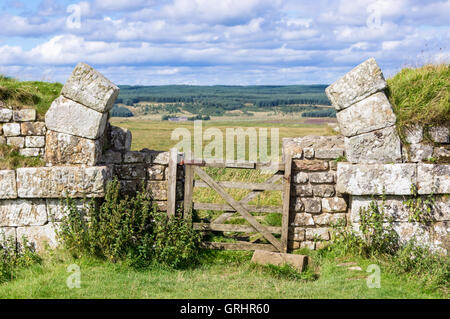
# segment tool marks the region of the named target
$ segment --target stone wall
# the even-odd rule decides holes
[[[345,153],[343,136],[307,136],[302,138],[283,139],[283,155],[285,159],[292,157],[292,167],[290,223],[290,249],[305,248],[314,249],[322,247],[330,238],[330,226],[340,220],[347,221],[347,208],[348,198],[336,190],[336,172],[338,160],[343,160]]]
[[[45,123],[37,119],[36,109],[29,109],[13,110],[11,106],[7,106],[0,102],[0,144],[6,144],[18,147],[20,154],[26,156],[43,156],[44,152],[46,128]]]

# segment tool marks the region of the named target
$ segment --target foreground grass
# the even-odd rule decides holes
[[[438,291],[426,291],[416,282],[404,276],[395,275],[381,271],[381,289],[369,289],[366,284],[367,273],[363,271],[352,271],[336,265],[344,261],[356,261],[364,271],[371,262],[366,260],[323,258],[316,258],[316,252],[311,253],[316,264],[302,278],[285,276],[268,267],[256,266],[250,263],[251,252],[210,252],[204,255],[202,264],[192,269],[174,270],[157,267],[139,271],[120,264],[113,264],[93,259],[84,258],[75,260],[61,252],[53,253],[45,257],[43,263],[35,265],[27,269],[18,270],[13,281],[0,285],[0,298],[151,298],[206,298],[348,298],[445,298],[444,294]],[[81,269],[81,289],[69,289],[66,284],[68,276],[67,267],[72,264],[78,264]]]
[[[442,64],[440,65],[428,65],[418,68],[406,68],[402,70],[392,78],[387,80],[389,98],[392,104],[397,117],[397,123],[400,127],[410,124],[418,124],[427,125],[446,124],[450,123],[450,64]]]

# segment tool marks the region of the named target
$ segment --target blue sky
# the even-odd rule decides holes
[[[0,0],[0,73],[24,80],[43,80],[64,82],[77,62],[83,61],[98,69],[117,84],[161,85],[166,84],[234,85],[331,83],[368,57],[375,57],[387,78],[406,66],[417,66],[426,63],[448,63],[450,59],[450,1],[384,0],[317,0],[313,1],[285,0],[94,0],[87,1],[52,0]]]

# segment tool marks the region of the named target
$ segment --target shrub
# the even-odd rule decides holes
[[[31,266],[33,264],[41,262],[41,258],[35,253],[33,248],[24,237],[22,240],[22,244],[16,246],[16,242],[14,238],[10,237],[11,238],[3,238],[0,242],[0,283],[8,281],[15,277],[15,272],[17,269]]]
[[[196,261],[200,240],[199,236],[185,220],[178,217],[169,218],[166,213],[158,211],[149,195],[144,191],[137,192],[136,196],[130,197],[126,195],[121,195],[119,182],[115,180],[107,184],[107,190],[103,202],[98,204],[92,201],[90,203],[87,216],[82,216],[76,207],[73,200],[66,198],[67,214],[63,219],[59,235],[67,249],[75,256],[86,254],[109,260],[113,262],[124,261],[136,267],[144,267],[155,261],[171,267],[182,267]]]
[[[128,108],[116,105],[112,108],[111,112],[111,116],[114,117],[133,117],[133,114]]]

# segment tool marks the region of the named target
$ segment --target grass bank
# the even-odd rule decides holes
[[[425,125],[450,124],[450,64],[441,64],[439,65],[426,65],[419,68],[407,68],[403,69],[393,77],[387,80],[388,86],[388,95],[397,117],[397,123],[400,128],[405,125],[418,124]]]
[[[62,84],[37,81],[18,81],[18,80],[0,75],[0,101],[4,102],[6,105],[14,109],[29,108],[35,108],[38,114],[41,116],[45,115],[53,100],[59,96],[62,88]]]
[[[13,169],[24,167],[35,167],[44,166],[44,161],[38,157],[27,157],[20,155],[18,148],[4,144],[0,144],[0,170]]]

